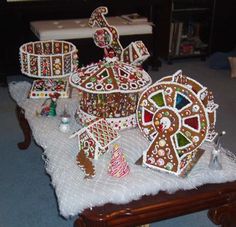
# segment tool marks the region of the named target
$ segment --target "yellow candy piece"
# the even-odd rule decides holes
[[[155,121],[156,122],[154,123],[157,127],[159,125],[159,121]]]
[[[164,147],[166,143],[166,141],[162,139],[162,140],[159,141],[159,145],[160,147]]]

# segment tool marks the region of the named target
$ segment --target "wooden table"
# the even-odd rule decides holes
[[[213,184],[208,184],[191,190],[185,191],[181,190],[173,194],[168,194],[164,192],[161,192],[153,196],[144,196],[140,199],[123,205],[107,204],[100,207],[93,207],[93,209],[87,209],[82,213],[79,216],[74,223],[74,227],[93,226],[133,226],[158,221],[207,209],[209,209],[208,216],[213,223],[226,227],[236,227],[236,182],[227,182],[229,183]],[[30,127],[24,116],[24,110],[17,106],[16,110],[19,123],[23,131],[25,137],[24,141],[18,144],[19,149],[27,149],[31,142],[31,136],[32,138]]]

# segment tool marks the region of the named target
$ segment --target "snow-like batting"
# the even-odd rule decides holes
[[[57,117],[39,117],[35,115],[36,111],[40,109],[44,100],[29,99],[27,98],[31,85],[26,82],[12,83],[9,86],[11,95],[18,105],[25,110],[25,115],[31,127],[36,143],[44,149],[45,165],[47,171],[51,177],[52,184],[55,190],[57,196],[60,214],[66,218],[76,215],[85,209],[91,207],[104,204],[109,202],[117,204],[127,203],[137,199],[144,195],[156,194],[160,191],[165,191],[169,193],[173,193],[178,190],[185,190],[192,189],[207,183],[219,183],[236,180],[236,164],[233,159],[224,154],[228,153],[222,148],[222,162],[223,170],[218,171],[209,169],[208,166],[211,151],[214,147],[209,143],[202,144],[202,148],[206,150],[202,157],[190,173],[187,178],[181,178],[165,173],[163,173],[139,166],[134,164],[148,146],[148,142],[143,137],[141,133],[138,129],[133,129],[120,132],[121,138],[115,142],[120,145],[124,153],[130,169],[130,174],[123,178],[115,178],[108,175],[108,165],[111,158],[111,152],[108,152],[94,162],[96,171],[96,175],[93,179],[85,180],[82,170],[77,166],[75,161],[78,150],[77,138],[69,139],[71,134],[80,128],[73,118],[71,122],[71,131],[67,134],[63,133],[59,131],[60,118],[59,115],[63,112],[65,104],[69,114],[74,115],[78,105],[78,99],[76,93],[72,93],[72,98],[68,99],[59,99],[57,110],[58,114]]]

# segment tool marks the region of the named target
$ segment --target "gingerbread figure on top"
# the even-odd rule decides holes
[[[142,41],[137,41],[130,43],[127,47],[123,48],[119,40],[119,34],[117,30],[114,26],[109,25],[104,15],[105,15],[109,12],[108,11],[107,7],[101,6],[103,7],[99,7],[93,11],[89,20],[89,24],[92,28],[96,25],[100,27],[100,28],[96,30],[93,37],[96,45],[101,48],[104,48],[105,54],[106,55],[111,52],[116,56],[118,60],[129,64],[132,65],[138,65],[140,66],[150,55],[146,47]]]

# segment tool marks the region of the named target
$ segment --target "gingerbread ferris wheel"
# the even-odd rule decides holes
[[[204,87],[192,79],[182,75],[181,71],[178,72],[172,76],[165,77],[160,81],[157,82],[143,92],[138,103],[137,113],[138,123],[139,127],[145,136],[151,143],[147,150],[143,155],[143,164],[152,168],[158,169],[173,173],[177,175],[181,174],[193,160],[197,152],[200,145],[206,140],[213,140],[216,134],[214,130],[215,120],[215,110],[217,109],[218,105],[214,103],[211,93]]]

